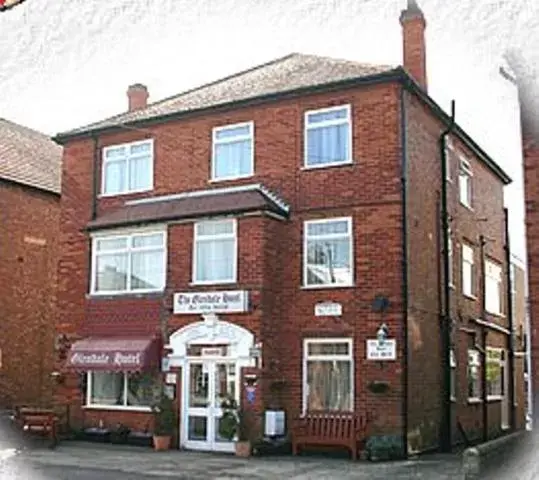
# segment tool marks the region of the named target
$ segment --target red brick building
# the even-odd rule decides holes
[[[48,137],[40,133],[0,118],[0,408],[8,408],[21,403],[37,403],[51,401],[51,380],[49,375],[53,367],[53,342],[55,330],[54,311],[54,298],[56,279],[58,224],[60,208],[60,168],[62,149]]]
[[[148,90],[138,83],[128,89],[129,110],[112,118],[56,136],[64,147],[58,330],[72,345],[57,365],[66,374],[56,399],[72,404],[72,422],[85,426],[126,424],[133,429],[151,429],[149,387],[161,377],[170,382],[179,410],[179,444],[185,449],[231,450],[231,444],[220,439],[216,428],[223,394],[235,395],[253,410],[284,409],[289,426],[293,418],[311,410],[353,411],[368,421],[367,436],[392,435],[410,451],[449,447],[463,440],[460,430],[471,440],[499,434],[517,425],[513,413],[511,325],[503,188],[511,179],[427,94],[424,16],[413,1],[401,15],[405,68],[371,65],[295,53],[157,103],[147,104]],[[172,375],[150,373],[161,367]],[[378,342],[378,332],[388,337]]]

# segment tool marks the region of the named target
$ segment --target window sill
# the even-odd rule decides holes
[[[501,402],[503,398],[502,396],[494,395],[492,396],[488,396],[487,398],[487,402]]]
[[[354,160],[350,160],[348,161],[342,162],[338,162],[326,164],[315,165],[311,166],[304,165],[299,169],[302,171],[317,170],[329,168],[346,166],[350,166],[354,164]]]
[[[461,205],[471,212],[474,212],[474,209],[469,205],[461,201],[459,201],[460,205]]]
[[[126,191],[122,192],[108,193],[104,193],[98,194],[97,198],[99,199],[104,198],[109,198],[118,197],[137,194],[149,192],[153,191],[154,189],[153,184],[151,187],[143,189]]]
[[[138,297],[159,296],[164,293],[164,289],[157,290],[143,290],[135,292],[102,292],[104,293],[97,292],[93,292],[86,294],[86,299],[105,299],[109,298],[130,297]]]
[[[474,301],[477,301],[477,297],[473,295],[464,293],[461,295],[467,299]]]
[[[90,410],[99,410],[103,411],[104,410],[117,411],[136,412],[147,413],[151,413],[151,407],[140,407],[120,406],[116,406],[110,405],[112,406],[102,405],[87,405],[82,407],[83,409]]]
[[[487,314],[494,317],[501,319],[505,319],[506,317],[503,313],[499,313],[493,312],[486,310],[486,314]]]
[[[482,399],[478,398],[468,398],[467,403],[470,405],[480,404],[482,403]]]
[[[254,172],[251,173],[242,175],[228,177],[218,178],[210,178],[207,183],[214,184],[224,182],[229,182],[231,181],[245,179],[254,177]]]
[[[204,281],[190,282],[189,285],[190,287],[209,286],[230,285],[236,284],[238,280],[224,280],[222,281]]]
[[[345,289],[349,289],[354,288],[357,286],[354,284],[328,284],[326,285],[303,285],[299,288],[302,290],[313,290],[334,289],[338,289],[340,288]]]
[[[455,290],[456,290],[456,286],[454,284],[450,283],[449,286],[450,289]]]

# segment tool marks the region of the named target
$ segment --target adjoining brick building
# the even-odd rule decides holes
[[[179,445],[186,448],[227,451],[234,447],[217,435],[221,397],[230,393],[258,413],[274,408],[285,410],[288,428],[295,417],[311,410],[354,411],[368,422],[367,436],[393,435],[408,452],[437,448],[448,449],[457,442],[495,436],[519,426],[514,407],[514,371],[522,366],[514,357],[511,339],[512,319],[509,298],[509,255],[502,190],[510,178],[427,94],[424,15],[412,0],[400,18],[403,28],[404,67],[370,65],[309,55],[293,54],[148,106],[148,89],[139,83],[128,88],[129,112],[55,137],[64,147],[57,331],[72,345],[56,362],[64,377],[57,389],[57,401],[72,405],[72,422],[84,427],[123,424],[135,430],[151,429],[150,390],[162,379],[169,383],[179,411]]]
[[[61,162],[62,148],[43,134],[4,119],[0,119],[0,408],[9,408],[17,404],[51,402],[52,387],[50,375],[54,360],[53,351],[55,328],[54,304],[56,281],[57,249],[59,230]]]

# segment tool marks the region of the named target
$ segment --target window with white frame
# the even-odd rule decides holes
[[[481,397],[481,360],[479,351],[471,348],[468,352],[468,363],[467,367],[468,385],[468,400],[479,400]]]
[[[459,194],[460,202],[467,207],[472,208],[472,172],[470,164],[468,161],[462,158],[460,162],[459,179]]]
[[[87,406],[104,407],[143,409],[150,408],[159,394],[160,380],[158,374],[94,371],[96,372],[88,372],[86,402]]]
[[[166,278],[166,236],[164,231],[150,231],[118,235],[97,236],[93,237],[92,264],[92,287],[91,292],[100,294],[104,293],[109,294],[133,292],[144,292],[159,291],[164,288]]]
[[[304,286],[349,286],[353,284],[353,260],[352,219],[348,217],[320,220],[306,221],[304,225]]]
[[[303,390],[303,399],[304,411],[353,411],[353,364],[352,339],[305,339],[304,343]]]
[[[504,396],[504,384],[503,380],[505,372],[505,357],[504,352],[502,349],[487,347],[486,354],[486,376],[487,398],[493,400],[498,399]]]
[[[236,281],[237,265],[237,223],[235,219],[207,221],[195,223],[194,228],[194,250],[193,283],[232,283]]]
[[[469,297],[474,297],[475,291],[474,287],[475,279],[474,252],[473,247],[469,245],[463,243],[462,246],[462,291],[463,294]]]
[[[213,128],[213,143],[212,176],[212,180],[223,180],[250,176],[254,174],[254,122],[244,123]]]
[[[487,311],[492,314],[499,315],[502,313],[502,267],[492,261],[486,260],[485,263],[485,307]]]
[[[352,162],[352,139],[351,108],[349,104],[344,106],[334,107],[324,109],[308,111],[305,114],[305,167],[309,168],[335,165],[348,163]]]
[[[456,377],[457,365],[456,358],[454,350],[450,350],[450,397],[452,401],[456,401]]]
[[[453,143],[452,142],[450,138],[447,138],[446,143],[446,147],[445,151],[446,157],[446,180],[450,182],[452,182],[452,165],[451,165],[453,161],[452,156],[454,149]]]
[[[511,302],[513,315],[516,315],[516,303],[517,297],[516,276],[516,267],[514,263],[510,263],[510,271],[511,293]]]
[[[124,194],[151,190],[153,187],[153,139],[133,143],[104,147],[103,154],[102,195],[110,195]]]

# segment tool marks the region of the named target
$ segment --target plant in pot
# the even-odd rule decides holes
[[[235,440],[235,450],[236,456],[247,457],[251,455],[252,445],[249,434],[250,428],[250,418],[249,411],[240,409],[237,401],[231,397],[226,397],[221,404],[221,408],[223,413],[219,423],[219,432],[220,436],[230,441]]]
[[[174,403],[171,399],[162,392],[157,401],[152,407],[154,421],[153,442],[155,450],[166,450],[170,448],[171,439],[175,432],[177,421]]]

